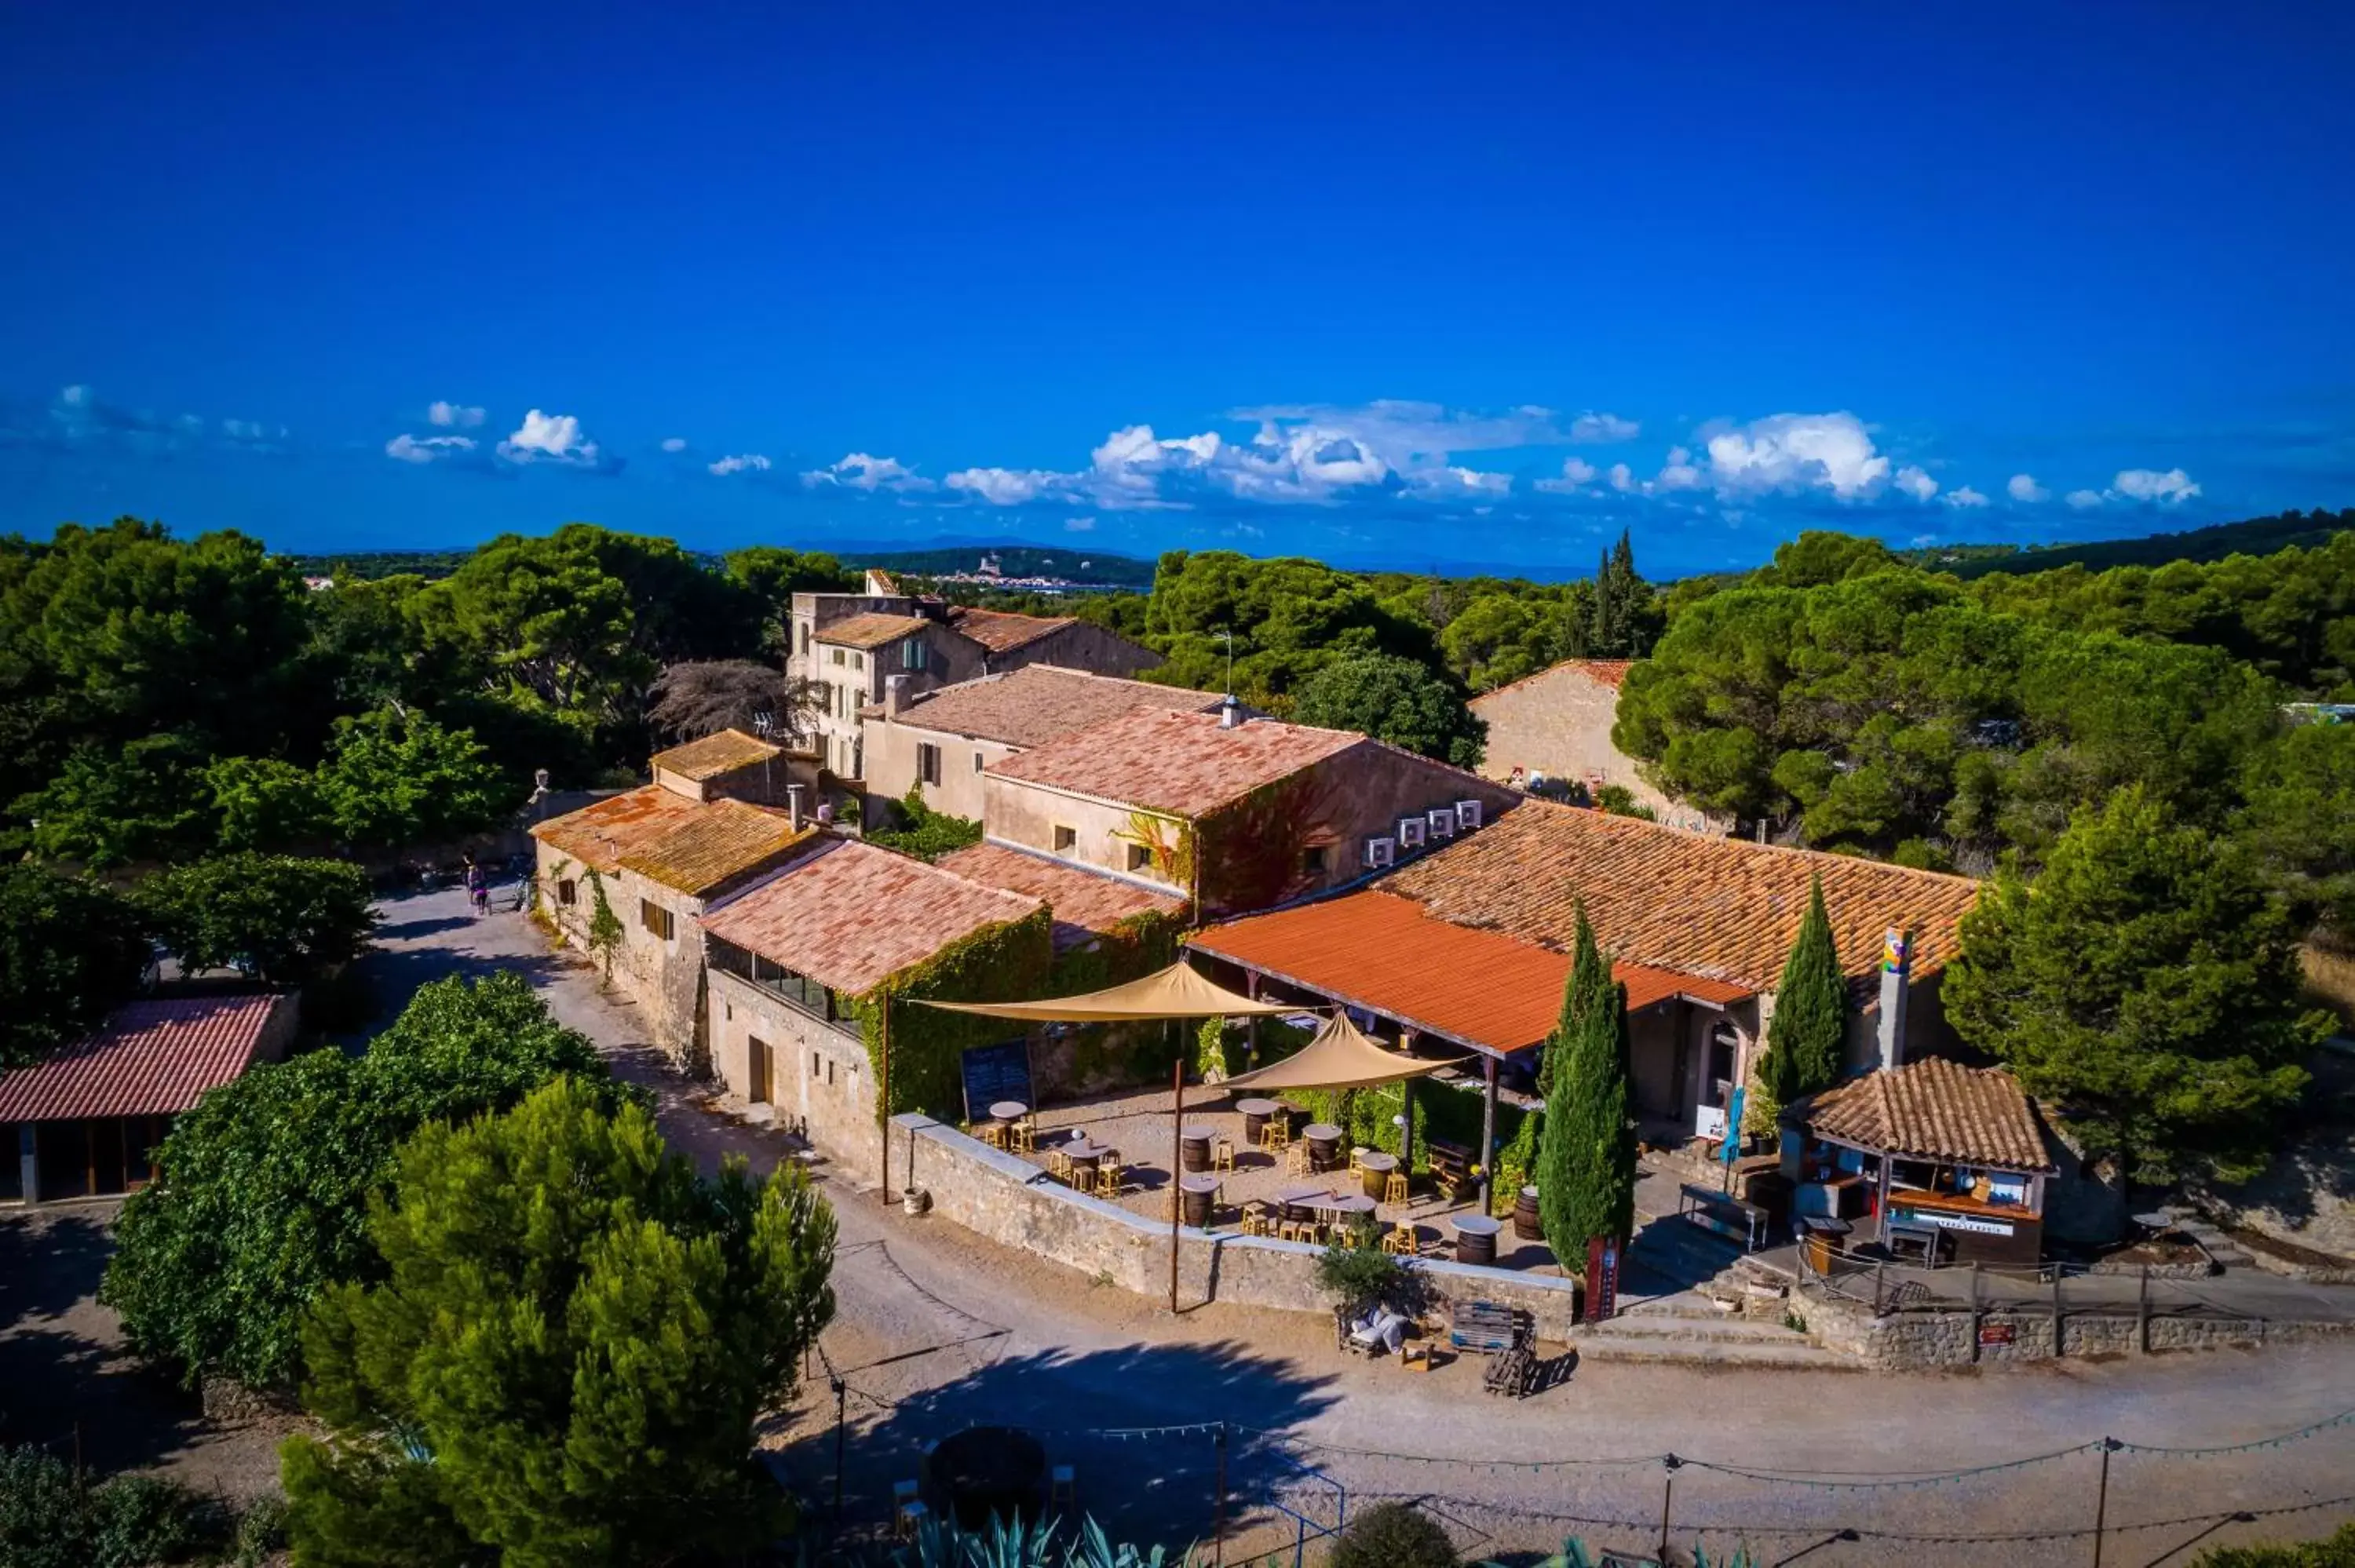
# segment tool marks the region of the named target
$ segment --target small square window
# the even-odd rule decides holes
[[[836,665],[844,665],[847,661],[846,651],[840,648],[832,649],[831,662]]]
[[[1126,864],[1130,872],[1146,872],[1152,870],[1153,859],[1151,847],[1139,843],[1133,843],[1127,846]]]
[[[853,669],[863,670],[863,654],[855,652],[851,654],[850,664]]]
[[[973,771],[976,773],[982,772],[986,765],[986,759],[984,754],[977,749],[973,753],[972,763]]]
[[[559,905],[568,906],[574,906],[577,901],[578,892],[576,881],[568,878],[559,880],[557,884],[557,898]]]
[[[1073,828],[1059,824],[1052,828],[1052,846],[1058,853],[1074,850],[1076,843],[1076,832]]]
[[[662,940],[670,941],[674,936],[673,912],[649,899],[641,899],[641,922],[643,927]]]
[[[1322,845],[1305,847],[1301,853],[1301,870],[1305,875],[1322,875],[1328,870],[1330,855],[1328,847]]]
[[[938,785],[941,779],[941,751],[939,747],[929,743],[920,743],[917,748],[917,770],[920,780],[924,784]]]

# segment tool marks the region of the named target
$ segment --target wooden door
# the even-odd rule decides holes
[[[749,1039],[750,1087],[749,1097],[753,1103],[772,1103],[773,1098],[773,1054],[769,1044],[756,1036]]]

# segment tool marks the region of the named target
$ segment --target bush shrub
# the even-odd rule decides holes
[[[1456,1568],[1460,1558],[1442,1528],[1409,1504],[1385,1501],[1359,1512],[1337,1536],[1328,1568]]]
[[[123,1477],[91,1485],[64,1461],[34,1446],[0,1450],[0,1568],[144,1568],[216,1558],[229,1540],[229,1519],[218,1506],[176,1484],[149,1478]]]

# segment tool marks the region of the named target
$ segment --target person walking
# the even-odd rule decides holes
[[[488,892],[487,876],[483,868],[469,856],[466,858],[464,877],[473,914],[477,917],[488,912]]]

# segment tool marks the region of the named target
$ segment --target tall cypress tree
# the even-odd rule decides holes
[[[1576,953],[1559,1024],[1546,1049],[1553,1068],[1540,1137],[1538,1179],[1542,1228],[1561,1266],[1571,1272],[1582,1266],[1587,1242],[1595,1235],[1624,1239],[1632,1228],[1637,1146],[1630,1114],[1629,1040],[1625,986],[1614,980],[1582,906],[1578,911]]]
[[[1847,984],[1841,971],[1819,877],[1813,882],[1809,907],[1783,971],[1767,1034],[1767,1051],[1759,1069],[1760,1083],[1775,1109],[1838,1082],[1844,1072],[1848,1014]]]

